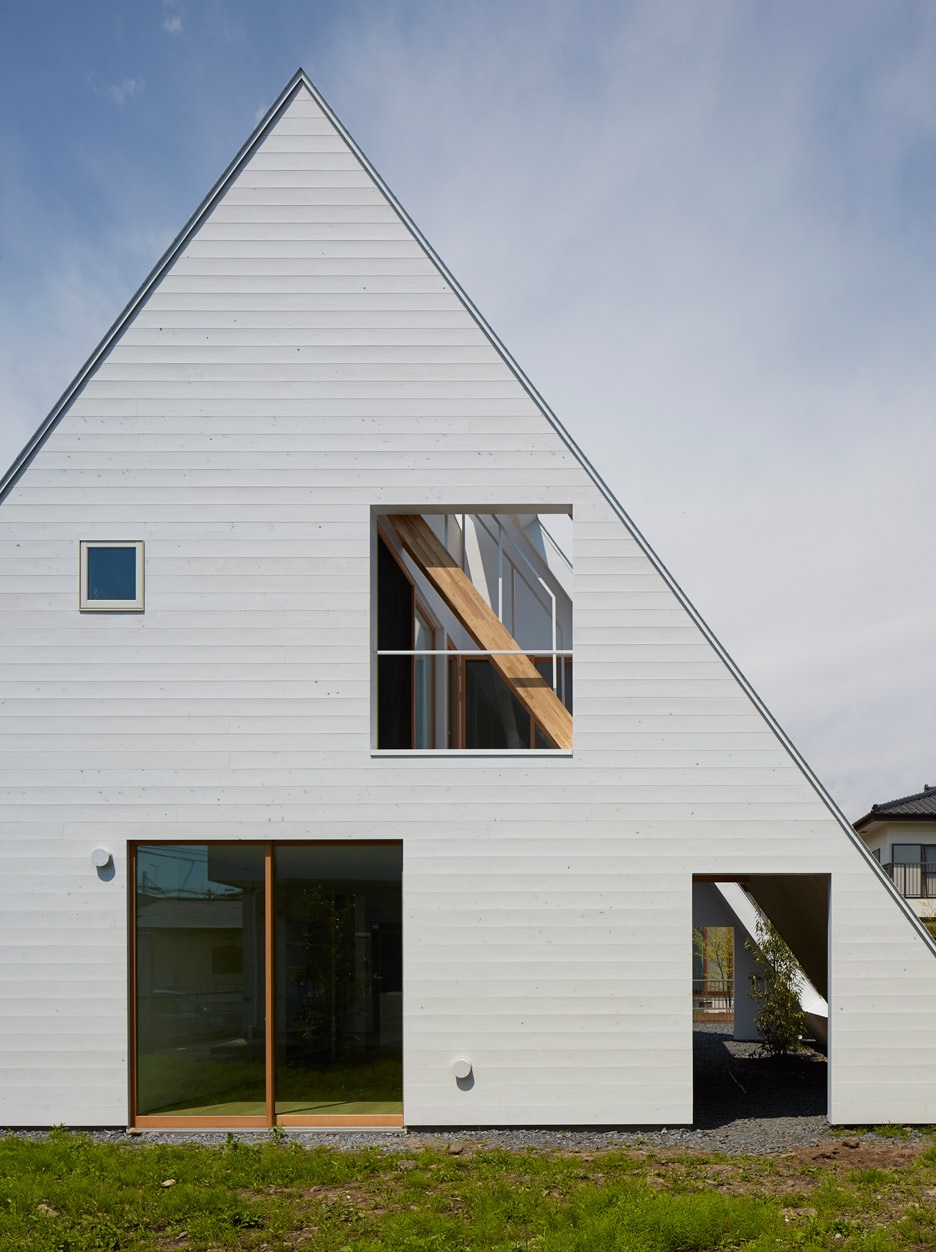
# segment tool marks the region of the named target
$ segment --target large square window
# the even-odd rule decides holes
[[[373,633],[374,653],[374,746],[378,750],[434,749],[483,751],[572,749],[572,564],[542,518],[534,514],[387,514],[376,519]]]
[[[85,611],[142,611],[144,604],[143,541],[80,541],[80,610]]]

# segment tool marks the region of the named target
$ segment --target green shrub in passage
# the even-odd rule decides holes
[[[758,920],[755,935],[756,942],[746,941],[745,946],[753,957],[756,970],[751,976],[750,997],[761,1005],[754,1021],[763,1038],[762,1051],[772,1055],[784,1055],[799,1048],[801,1038],[807,1031],[807,1018],[799,1003],[796,988],[800,966],[787,945],[769,920],[761,916]]]

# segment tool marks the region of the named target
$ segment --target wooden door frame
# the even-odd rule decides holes
[[[306,1115],[302,1114],[277,1114],[275,1110],[276,998],[274,949],[275,909],[274,855],[276,847],[346,847],[403,846],[403,840],[297,840],[293,841],[233,840],[229,843],[264,848],[264,950],[263,954],[265,1029],[265,1113],[253,1115],[188,1115],[140,1114],[137,1109],[138,1048],[137,883],[137,854],[140,847],[160,846],[175,847],[220,845],[223,841],[190,840],[136,840],[128,843],[128,1053],[129,1059],[128,1126],[143,1129],[271,1129],[276,1126],[318,1128],[403,1128],[403,1114]]]

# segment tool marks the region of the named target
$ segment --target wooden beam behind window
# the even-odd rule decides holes
[[[488,658],[509,685],[516,697],[536,721],[551,744],[556,748],[572,749],[572,716],[527,655],[520,653],[518,643],[495,614],[468,577],[420,515],[393,515],[385,519],[393,528],[404,548],[432,584],[474,641],[483,651],[517,650],[514,655],[493,655]]]

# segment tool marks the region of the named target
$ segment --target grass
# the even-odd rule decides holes
[[[402,1151],[307,1149],[278,1137],[252,1147],[230,1137],[225,1148],[96,1142],[58,1129],[40,1141],[0,1136],[0,1251],[117,1252],[121,1249],[196,1252],[292,1252],[635,1252],[785,1252],[832,1252],[909,1252],[936,1246],[936,1146],[852,1139],[772,1159],[642,1151],[563,1154],[470,1149],[461,1155],[404,1145]]]

